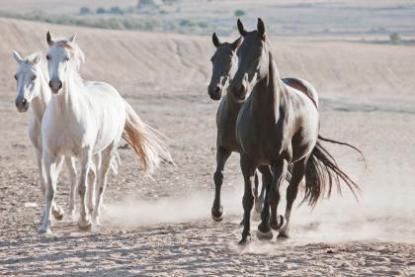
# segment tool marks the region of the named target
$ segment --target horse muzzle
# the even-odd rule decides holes
[[[211,99],[214,100],[220,100],[222,92],[221,86],[220,88],[219,86],[213,87],[209,86],[208,92]]]
[[[52,80],[49,82],[49,86],[52,92],[52,93],[57,94],[58,94],[60,90],[61,90],[63,85],[61,81],[59,80]]]
[[[27,111],[29,107],[29,103],[26,98],[19,98],[21,99],[16,99],[15,104],[18,111],[22,113]]]

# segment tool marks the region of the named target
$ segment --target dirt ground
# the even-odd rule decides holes
[[[215,114],[218,103],[209,99],[206,88],[210,72],[209,58],[214,52],[208,37],[100,30],[58,26],[0,18],[0,30],[3,39],[0,45],[0,196],[0,275],[148,276],[229,275],[257,276],[270,275],[293,276],[415,276],[415,188],[414,184],[415,144],[415,52],[413,46],[400,46],[366,43],[275,38],[272,43],[277,63],[283,76],[299,76],[312,82],[319,91],[321,99],[321,133],[328,137],[350,142],[361,148],[367,157],[367,169],[358,156],[346,149],[328,146],[340,163],[361,185],[362,190],[358,202],[345,190],[343,197],[337,195],[323,201],[313,210],[304,205],[295,209],[292,220],[292,238],[284,241],[261,242],[255,238],[256,220],[252,226],[252,240],[246,248],[237,245],[240,234],[242,184],[237,155],[233,155],[226,168],[223,198],[225,213],[224,222],[216,223],[210,217],[210,209],[213,198],[213,179],[215,144]],[[110,177],[105,199],[104,223],[90,232],[80,232],[69,217],[53,225],[53,235],[43,236],[36,234],[43,202],[41,197],[34,152],[26,133],[29,114],[18,114],[14,106],[15,88],[13,76],[16,66],[10,54],[14,48],[24,54],[45,49],[46,29],[58,35],[78,34],[79,44],[86,54],[86,63],[82,70],[86,80],[104,80],[115,86],[144,120],[168,136],[170,149],[177,166],[163,165],[151,179],[144,178],[130,149],[120,149],[122,164],[118,175]],[[57,204],[66,207],[69,187],[65,169],[58,186]]]

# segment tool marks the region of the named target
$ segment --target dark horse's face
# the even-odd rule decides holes
[[[216,49],[215,54],[211,57],[212,67],[212,75],[211,80],[208,87],[208,92],[210,96],[213,100],[218,100],[221,98],[222,92],[228,80],[230,79],[236,64],[237,59],[236,55],[236,51],[240,44],[243,38],[239,38],[232,43],[221,43],[214,32],[212,36],[212,41]]]
[[[265,77],[267,73],[269,59],[265,31],[265,27],[263,22],[259,17],[258,21],[257,30],[252,31],[250,32],[246,31],[241,21],[238,18],[238,30],[243,38],[243,42],[238,51],[238,55],[239,63],[237,71],[230,85],[230,91],[236,101],[244,101],[248,92],[248,90],[254,86],[256,81]]]

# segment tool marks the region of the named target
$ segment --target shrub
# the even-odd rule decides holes
[[[123,10],[117,6],[115,6],[110,9],[110,13],[115,14],[123,14]]]
[[[97,7],[96,13],[98,14],[102,14],[106,13],[106,10],[104,8],[100,7],[98,9]]]
[[[246,14],[244,10],[238,9],[236,11],[235,9],[234,15],[237,17],[241,17],[246,15],[244,14]]]
[[[81,7],[80,10],[80,15],[86,15],[91,13],[91,10],[87,7]]]
[[[399,44],[401,42],[401,38],[399,34],[397,33],[393,33],[389,35],[390,39],[390,42],[393,44]]]

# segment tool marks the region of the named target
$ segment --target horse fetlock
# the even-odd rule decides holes
[[[80,230],[85,231],[89,231],[91,229],[92,225],[91,220],[89,218],[81,216],[81,217],[78,222],[78,226]]]
[[[44,221],[39,227],[38,230],[39,235],[40,234],[50,234],[52,233],[50,227],[51,225],[51,221],[49,220]]]
[[[272,229],[277,230],[281,229],[281,228],[284,224],[284,218],[281,214],[279,217],[279,220],[280,218],[279,223],[276,217],[272,217],[271,219],[270,226],[271,224]]]
[[[240,241],[239,240],[239,245],[243,245],[247,243],[251,238],[251,235],[249,231],[245,231],[245,229],[242,233],[242,237]]]
[[[222,205],[216,206],[214,205],[212,208],[211,212],[212,216],[212,218],[216,221],[222,221],[223,217],[223,207]]]

